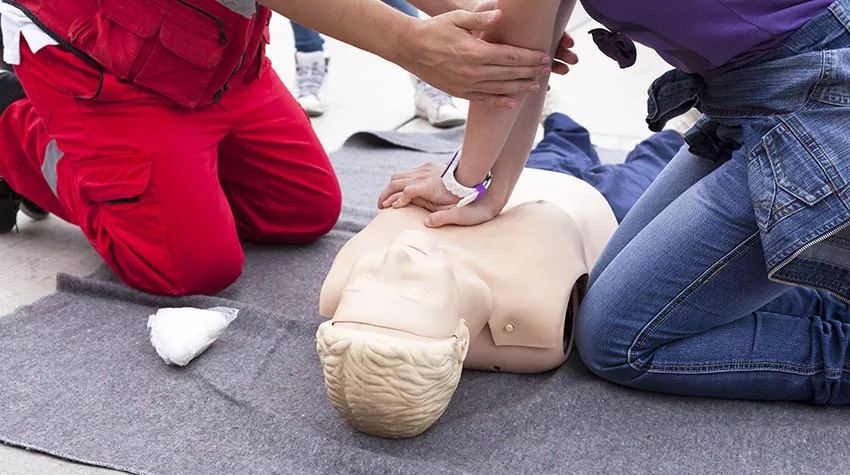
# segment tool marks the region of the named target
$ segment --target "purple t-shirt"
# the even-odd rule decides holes
[[[793,32],[827,8],[835,0],[582,0],[585,9],[593,18],[615,33],[622,33],[637,42],[656,50],[662,58],[675,67],[689,73],[702,73],[751,61],[776,47]]]

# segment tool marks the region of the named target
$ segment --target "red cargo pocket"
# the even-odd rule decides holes
[[[209,26],[204,26],[173,16],[168,16],[163,23],[158,42],[154,46],[149,58],[135,79],[137,85],[150,89],[172,99],[179,104],[186,107],[195,107],[205,93],[216,70],[221,62],[226,42],[221,40],[217,24],[213,20],[205,21]]]
[[[84,199],[90,203],[117,204],[126,204],[139,202],[143,194],[150,187],[151,169],[152,165],[149,159],[143,159],[137,156],[118,157],[100,158],[77,162],[73,166],[76,182]]]
[[[74,184],[78,187],[79,199],[75,213],[78,218],[78,223],[97,251],[113,265],[121,266],[120,271],[125,274],[138,271],[133,259],[141,259],[152,250],[168,249],[168,237],[163,220],[163,207],[151,182],[152,162],[149,156],[136,154],[130,155],[92,158],[75,162],[70,166]]]
[[[85,36],[95,43],[87,48],[81,44],[84,50],[91,50],[91,56],[106,69],[121,79],[128,79],[131,72],[138,61],[143,60],[140,56],[145,48],[145,43],[151,40],[159,29],[165,16],[164,10],[151,1],[135,1],[128,4],[123,0],[99,0],[99,10],[95,17],[93,27]],[[84,37],[78,40],[85,43]]]

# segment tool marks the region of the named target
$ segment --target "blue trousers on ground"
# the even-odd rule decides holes
[[[295,47],[298,52],[305,53],[315,52],[323,50],[324,41],[320,34],[293,21],[290,21],[293,31],[295,43]],[[405,0],[384,0],[384,3],[410,16],[418,16],[418,10]]]
[[[553,113],[544,122],[544,138],[530,154],[526,167],[564,173],[580,179],[590,184],[603,194],[613,210],[618,222],[622,220],[638,199],[685,143],[679,132],[665,131],[653,135],[641,143],[629,153],[624,163],[616,164],[602,164],[591,142],[588,131],[569,117],[560,113]]]

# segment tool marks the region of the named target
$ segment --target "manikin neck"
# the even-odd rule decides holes
[[[459,307],[460,318],[464,320],[473,340],[489,320],[492,314],[494,306],[494,294],[481,276],[484,270],[471,255],[463,250],[454,248],[443,249],[450,257],[458,285]]]
[[[493,295],[490,289],[478,275],[462,263],[463,259],[453,259],[451,263],[457,281],[459,301],[457,318],[466,326],[470,336],[477,335],[489,319],[493,308]],[[357,323],[341,319],[334,324],[346,328],[368,331],[408,339],[427,341],[437,339],[443,339],[458,336],[453,334],[425,336],[399,328],[366,323]]]

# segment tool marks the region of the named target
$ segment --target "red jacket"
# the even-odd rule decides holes
[[[119,78],[167,97],[180,106],[192,108],[214,104],[232,81],[252,81],[258,76],[268,41],[268,26],[272,12],[250,0],[2,0],[19,8],[64,46],[92,59],[106,70]]]

